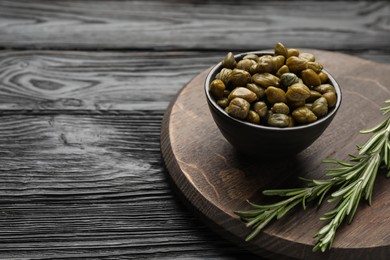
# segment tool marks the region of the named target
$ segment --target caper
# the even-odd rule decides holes
[[[308,108],[306,106],[302,106],[302,107],[297,108],[292,112],[292,116],[295,122],[299,123],[300,124],[306,124],[311,123],[317,120],[317,116]]]
[[[321,93],[322,94],[329,92],[331,92],[335,93],[336,91],[334,87],[335,86],[333,86],[329,84],[322,84],[320,85],[315,87],[314,90],[315,90]]]
[[[244,99],[237,97],[233,99],[232,99],[229,104],[225,109],[226,112],[233,117],[240,119],[245,119],[247,116],[249,112],[250,106],[249,102]]]
[[[261,86],[265,88],[269,87],[270,86],[274,86],[278,87],[279,85],[279,78],[269,73],[256,73],[256,74],[252,76],[252,81]]]
[[[219,99],[218,98],[217,103],[220,107],[225,108],[229,105],[229,101],[228,98],[224,97]]]
[[[224,95],[225,85],[222,80],[216,79],[210,83],[210,91],[213,96],[218,99],[218,98],[222,98]]]
[[[290,72],[288,67],[286,66],[288,65],[283,65],[276,73],[275,75],[278,77],[282,77],[280,76],[286,73],[289,73]]]
[[[238,69],[233,69],[229,76],[229,83],[233,84],[235,86],[244,86],[251,81],[251,77],[250,73],[244,70]]]
[[[275,55],[281,55],[285,57],[286,59],[288,54],[287,48],[281,43],[279,42],[275,45],[274,50]]]
[[[285,63],[285,57],[281,55],[276,56],[272,57],[273,67],[273,72],[277,72]]]
[[[280,88],[279,88],[271,86],[265,90],[265,93],[267,97],[268,102],[269,102],[272,104],[279,102],[283,102],[286,103],[286,93]]]
[[[224,95],[223,96],[227,98],[229,95],[231,91],[227,89],[224,90]]]
[[[328,80],[328,75],[322,71],[318,73],[318,75],[322,84],[326,83]]]
[[[313,104],[314,103],[305,103],[304,106],[305,106],[311,110],[312,110]]]
[[[233,54],[232,52],[229,52],[222,61],[222,65],[224,68],[233,69],[236,65],[237,64]]]
[[[303,70],[307,69],[308,63],[306,60],[300,58],[295,56],[292,56],[287,59],[286,64],[291,72],[296,73],[296,74],[302,71]]]
[[[255,124],[259,124],[260,122],[260,118],[259,114],[252,110],[251,109],[248,113],[247,118],[246,117],[247,121],[248,121]]]
[[[287,104],[280,102],[275,103],[272,107],[271,110],[271,111],[276,114],[284,114],[288,115],[290,113],[290,109],[289,109],[288,105],[285,105]]]
[[[328,103],[326,98],[325,97],[321,97],[319,98],[313,102],[311,110],[312,110],[315,115],[319,118],[325,116],[328,112]]]
[[[322,94],[317,91],[313,90],[310,90],[310,97],[305,101],[309,102],[313,102],[322,96]]]
[[[285,73],[280,76],[280,85],[285,88],[286,88],[295,83],[298,83],[299,79],[294,73]]]
[[[274,61],[272,56],[261,56],[256,66],[255,72],[257,73],[261,73],[268,72],[268,73],[273,72],[274,68]]]
[[[255,83],[248,83],[246,86],[246,88],[255,93],[258,99],[263,98],[265,96],[265,92],[264,88],[261,87]]]
[[[336,93],[332,92],[328,92],[323,94],[323,97],[326,98],[326,99],[328,103],[328,107],[331,108],[335,106],[337,101]]]
[[[287,103],[289,107],[293,109],[303,106],[305,106],[305,100],[297,101],[295,101],[287,100]]]
[[[236,68],[239,69],[244,70],[249,72],[251,67],[251,66],[256,64],[256,62],[250,59],[245,59],[241,60],[237,63]]]
[[[258,62],[259,58],[259,56],[253,53],[250,53],[246,55],[242,58],[245,59],[255,60],[253,61]]]
[[[289,126],[290,122],[290,120],[288,116],[284,114],[283,114],[274,113],[269,116],[267,121],[268,125],[276,127],[285,127]]]
[[[254,75],[254,74],[258,73],[258,68],[259,70],[258,65],[257,63],[256,63],[252,65],[249,70],[250,74]]]
[[[266,116],[268,112],[268,108],[266,103],[261,101],[257,101],[259,102],[255,102],[253,106],[253,110],[261,117],[265,117]]]
[[[250,103],[256,100],[257,99],[257,95],[255,93],[248,89],[244,87],[238,87],[234,89],[233,89],[229,95],[228,98],[229,100],[233,100],[233,99],[238,97],[246,100]]]
[[[319,76],[316,72],[311,69],[306,69],[301,72],[301,77],[304,84],[310,87],[311,86],[317,86],[321,84],[321,80]]]
[[[294,56],[298,57],[300,53],[299,50],[291,48],[289,50],[288,48],[287,55],[288,58]]]
[[[304,101],[308,98],[310,97],[310,90],[306,85],[299,83],[295,83],[289,87],[286,93],[286,96],[288,100],[293,101]]]
[[[313,70],[317,73],[320,73],[322,71],[323,67],[323,65],[317,62],[308,62],[307,64],[307,68],[309,68]]]
[[[315,56],[313,54],[309,53],[301,53],[300,52],[299,57],[308,61],[313,62],[315,61]]]
[[[226,86],[229,82],[229,77],[232,72],[232,70],[231,69],[223,68],[216,76],[215,78],[218,79],[222,80]]]

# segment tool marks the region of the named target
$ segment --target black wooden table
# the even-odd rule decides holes
[[[221,59],[227,51],[240,52],[272,48],[278,40],[290,47],[322,49],[341,52],[384,63],[390,63],[390,4],[386,2],[314,2],[194,1],[37,1],[0,1],[0,259],[62,259],[66,258],[101,259],[155,258],[164,259],[256,259],[254,255],[232,244],[212,231],[181,203],[169,184],[160,153],[160,139],[161,121],[168,104],[180,89],[195,76]]]

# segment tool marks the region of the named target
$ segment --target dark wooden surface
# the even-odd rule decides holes
[[[378,112],[379,107],[390,94],[390,88],[383,87],[390,81],[390,65],[376,63],[341,53],[305,49],[305,52],[313,53],[318,61],[335,77],[342,88],[342,104],[334,120],[321,136],[307,149],[301,153],[283,160],[268,160],[259,155],[254,161],[240,154],[224,139],[213,120],[207,104],[204,89],[204,83],[208,70],[206,70],[189,82],[172,103],[163,119],[161,141],[161,151],[170,176],[175,186],[187,205],[198,212],[212,228],[224,236],[260,255],[279,259],[283,256],[301,259],[388,259],[390,252],[390,241],[388,232],[390,225],[386,218],[390,213],[388,183],[382,173],[375,187],[372,207],[362,204],[353,223],[347,226],[343,225],[339,230],[330,252],[323,253],[319,252],[312,253],[313,237],[326,222],[318,221],[321,216],[332,209],[332,205],[326,204],[319,208],[311,206],[304,212],[293,212],[278,222],[271,223],[257,238],[249,242],[244,241],[250,231],[233,212],[237,210],[249,209],[247,199],[261,203],[268,203],[271,198],[260,195],[262,190],[272,187],[292,187],[299,184],[297,176],[313,179],[323,179],[324,167],[320,162],[325,158],[347,159],[347,155],[353,151],[355,144],[362,144],[370,137],[359,134],[359,130],[367,126],[373,126],[383,120],[383,115]],[[259,145],[258,149],[267,149]]]
[[[0,1],[0,259],[62,259],[67,258],[104,259],[152,258],[173,259],[259,259],[229,242],[212,231],[180,202],[169,183],[161,158],[160,145],[161,121],[169,103],[183,86],[195,76],[219,60],[230,50],[237,52],[272,48],[276,41],[283,41],[287,46],[301,48],[308,47],[342,52],[383,63],[390,63],[390,35],[389,20],[390,4],[386,2],[314,2],[193,1]],[[366,122],[358,121],[364,127]]]

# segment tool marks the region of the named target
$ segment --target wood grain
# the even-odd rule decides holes
[[[104,48],[113,49],[148,49],[159,50],[176,49],[187,50],[253,50],[266,49],[280,40],[290,46],[334,50],[380,50],[390,53],[389,21],[390,3],[385,1],[361,1],[357,2],[345,1],[261,1],[138,1],[64,1],[0,1],[0,47],[13,48],[100,49]]]
[[[365,1],[355,2],[306,2],[201,1],[171,0],[134,1],[26,0],[17,1],[0,0],[0,259],[237,259],[259,259],[248,252],[233,245],[211,231],[179,203],[168,184],[159,151],[161,120],[168,103],[184,85],[196,75],[218,61],[230,50],[237,52],[270,48],[278,40],[295,47],[314,47],[340,51],[390,64],[388,15],[390,3]],[[365,126],[365,121],[359,120],[360,125]]]
[[[238,259],[243,256],[249,259],[256,259],[253,255],[233,245],[214,233],[178,203],[166,179],[159,148],[161,120],[166,107],[181,87],[195,75],[220,59],[220,52],[96,52],[74,51],[11,51],[5,50],[0,53],[0,201],[2,211],[0,219],[0,258],[5,259],[36,258],[43,259],[68,258],[102,259],[155,258],[191,258]]]
[[[323,178],[323,166],[320,162],[325,158],[347,159],[348,154],[355,152],[355,144],[362,144],[369,137],[359,134],[359,130],[376,124],[384,118],[378,109],[390,95],[390,88],[385,85],[390,79],[390,66],[378,64],[351,56],[330,52],[307,50],[314,54],[334,77],[342,89],[343,102],[336,117],[330,126],[318,140],[306,150],[298,155],[280,162],[249,159],[239,155],[223,137],[213,121],[207,106],[203,85],[207,70],[192,80],[179,94],[164,117],[162,132],[162,154],[172,179],[181,195],[189,207],[195,208],[210,226],[219,231],[223,235],[263,256],[276,257],[269,252],[275,253],[279,256],[309,259],[385,259],[390,253],[390,243],[386,218],[390,213],[387,203],[390,197],[390,193],[386,188],[388,183],[384,176],[379,177],[374,194],[374,204],[370,207],[363,203],[352,225],[341,227],[334,242],[332,250],[326,253],[310,253],[313,246],[313,235],[324,225],[318,220],[324,213],[331,210],[332,206],[327,204],[318,209],[312,207],[305,211],[299,211],[280,221],[269,226],[253,241],[243,242],[249,231],[234,213],[235,210],[241,210],[248,207],[246,200],[265,202],[266,198],[260,195],[261,190],[279,187],[294,187],[297,183],[297,176],[319,179]]]
[[[163,111],[134,111],[125,115],[3,115],[0,119],[0,259],[127,259],[132,258],[143,259],[184,257],[226,259],[230,254],[232,259],[241,255],[251,259],[251,255],[225,241],[213,233],[180,205],[172,193],[161,165],[159,144],[161,119]]]
[[[19,111],[26,113],[54,113],[58,111],[68,111],[76,113],[85,112],[115,113],[119,111],[144,110],[163,110],[181,87],[201,71],[220,60],[224,54],[216,52],[122,52],[32,51],[0,51],[0,113]]]
[[[136,52],[132,51],[110,52],[60,51],[11,51],[5,50],[0,52],[0,114],[42,114],[69,113],[84,114],[88,113],[99,114],[121,114],[136,110],[164,110],[172,99],[183,85],[200,72],[221,60],[226,52]]]

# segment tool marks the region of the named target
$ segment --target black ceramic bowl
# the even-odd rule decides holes
[[[336,91],[337,101],[335,107],[330,110],[326,116],[310,124],[285,128],[280,128],[267,126],[257,125],[234,118],[227,114],[224,109],[217,105],[216,100],[210,95],[210,82],[215,78],[216,74],[223,68],[220,62],[209,72],[206,78],[204,86],[207,102],[213,118],[220,131],[227,140],[231,144],[241,153],[259,158],[265,157],[270,158],[277,158],[295,155],[310,146],[324,131],[329,126],[340,106],[342,98],[342,94],[339,86],[333,77],[324,69],[323,72],[327,74],[329,78],[329,84],[333,85]],[[267,54],[274,54],[271,52],[266,52],[258,51],[256,52],[250,52],[261,56]],[[234,55],[237,61],[249,53]]]

